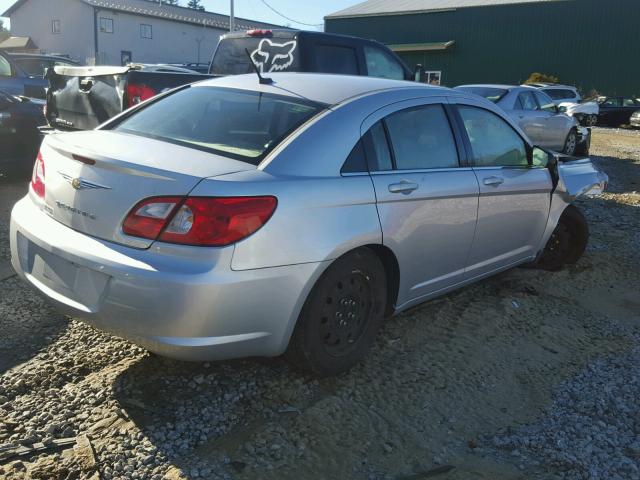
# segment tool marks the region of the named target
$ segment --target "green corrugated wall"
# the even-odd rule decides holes
[[[466,83],[498,83],[517,84],[523,81],[534,71],[558,76],[561,82],[578,86],[585,95],[595,91],[607,95],[640,95],[640,0],[559,0],[545,3],[464,8],[453,11],[326,20],[326,31],[372,38],[386,44],[398,44],[455,41],[455,45],[447,51],[407,53],[400,54],[412,69],[418,63],[422,63],[426,70],[442,70],[442,85],[453,86]]]

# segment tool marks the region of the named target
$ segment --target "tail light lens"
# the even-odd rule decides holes
[[[35,194],[40,198],[44,199],[45,195],[45,165],[43,157],[41,152],[39,152],[34,166],[31,182],[31,187]]]
[[[246,33],[247,36],[256,37],[271,37],[273,36],[273,32],[272,30],[260,29],[253,29],[251,30],[247,30]]]
[[[235,243],[251,235],[261,228],[271,217],[277,205],[277,198],[270,196],[259,197],[159,197],[144,200],[134,207],[125,220],[122,231],[128,235],[171,243],[204,246],[223,246]]]
[[[155,96],[157,91],[143,84],[129,84],[126,89],[127,95],[127,101],[128,107],[134,106],[146,100]]]

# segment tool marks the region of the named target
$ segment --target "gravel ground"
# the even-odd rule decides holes
[[[640,465],[640,304],[636,290],[640,280],[640,136],[634,131],[594,129],[593,157],[611,176],[610,192],[601,198],[579,202],[591,224],[592,238],[585,257],[573,267],[554,273],[518,268],[421,306],[387,322],[367,362],[339,378],[319,380],[292,370],[280,359],[200,364],[182,363],[155,357],[127,342],[58,315],[14,277],[0,282],[0,473],[0,479],[131,478],[282,479],[291,478],[418,479],[635,479]],[[9,206],[24,192],[22,185],[0,183],[0,266],[9,256],[6,246]]]

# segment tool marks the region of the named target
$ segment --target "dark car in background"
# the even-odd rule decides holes
[[[630,97],[611,96],[613,97],[598,97],[598,102],[600,110],[598,125],[614,126],[627,125],[631,124],[631,117],[635,112],[640,110],[640,100]]]
[[[31,170],[41,142],[41,137],[38,127],[46,124],[43,112],[45,101],[38,99],[32,99],[25,97],[18,97],[0,89],[0,177],[12,174],[28,174]]]
[[[44,78],[46,69],[59,65],[78,65],[77,63],[65,57],[46,55],[24,54],[10,54],[0,50],[0,88],[9,94],[34,98],[45,99],[48,86],[48,80]]]
[[[415,76],[399,57],[386,46],[375,41],[349,36],[307,31],[283,30],[252,30],[222,36],[208,69],[208,75],[149,71],[129,66],[105,66],[76,68],[70,67],[57,67],[49,72],[50,89],[47,98],[47,120],[52,128],[70,130],[88,130],[96,127],[124,110],[165,91],[194,82],[214,77],[251,73],[257,68],[265,77],[274,72],[300,72],[341,74],[377,77],[400,80],[412,80]]]

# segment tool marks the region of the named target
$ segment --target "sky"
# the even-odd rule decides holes
[[[283,25],[308,29],[322,29],[323,17],[328,14],[340,10],[358,3],[363,0],[265,0],[276,10],[296,21],[309,24],[314,26],[305,25],[285,19],[273,12],[260,0],[235,0],[235,15],[239,17]],[[230,0],[203,0],[202,4],[207,10],[218,13],[229,14]],[[15,0],[0,0],[0,13],[3,12],[13,4]],[[180,0],[180,5],[186,5],[188,0]],[[8,19],[0,17],[5,21],[5,27],[8,23]]]

